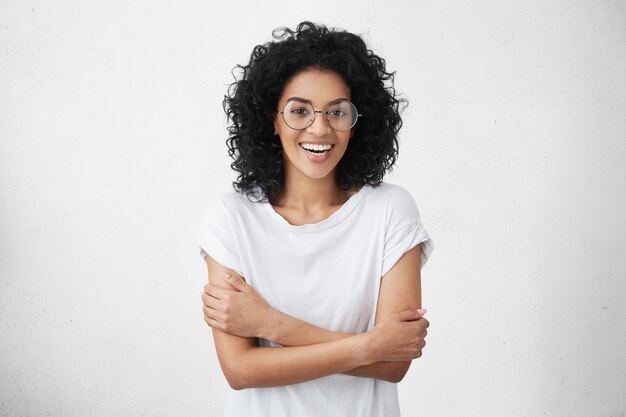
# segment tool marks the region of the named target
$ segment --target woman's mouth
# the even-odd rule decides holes
[[[326,154],[334,145],[328,144],[320,144],[304,143],[300,143],[300,146],[309,154],[317,156]]]
[[[299,143],[299,146],[304,150],[305,154],[309,160],[315,163],[321,163],[325,161],[329,158],[329,154],[332,149],[336,145],[328,144],[319,144],[309,143],[303,142],[305,143]]]

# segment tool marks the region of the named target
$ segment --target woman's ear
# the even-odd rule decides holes
[[[278,131],[276,125],[278,119],[277,116],[278,116],[277,113],[274,112],[269,115],[269,117],[271,121],[274,128],[274,135],[278,135]]]

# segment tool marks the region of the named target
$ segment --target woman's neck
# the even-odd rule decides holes
[[[340,189],[335,180],[334,172],[322,179],[315,179],[301,174],[298,172],[291,175],[286,173],[284,187],[282,193],[278,197],[274,205],[304,212],[313,212],[325,209],[332,206],[342,205],[353,193],[348,191],[344,191]]]

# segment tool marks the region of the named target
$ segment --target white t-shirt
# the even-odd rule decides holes
[[[197,238],[202,256],[208,254],[219,263],[237,272],[275,308],[282,312],[321,327],[335,331],[357,333],[365,332],[373,327],[381,277],[390,270],[404,253],[421,243],[422,267],[433,250],[433,244],[421,223],[418,209],[411,195],[400,186],[384,183],[376,187],[364,186],[338,210],[320,223],[292,226],[267,203],[250,202],[245,195],[233,191],[223,194],[208,205]],[[344,417],[348,416],[395,417],[400,415],[396,384],[376,379],[337,374],[302,383],[272,388],[253,388],[237,391],[229,389],[225,417],[271,417],[295,416]],[[281,346],[272,342],[260,339],[261,346]]]

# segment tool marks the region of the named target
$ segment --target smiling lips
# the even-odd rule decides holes
[[[313,155],[322,155],[328,152],[333,146],[334,145],[328,144],[320,144],[306,143],[302,143],[299,145],[309,153]]]

